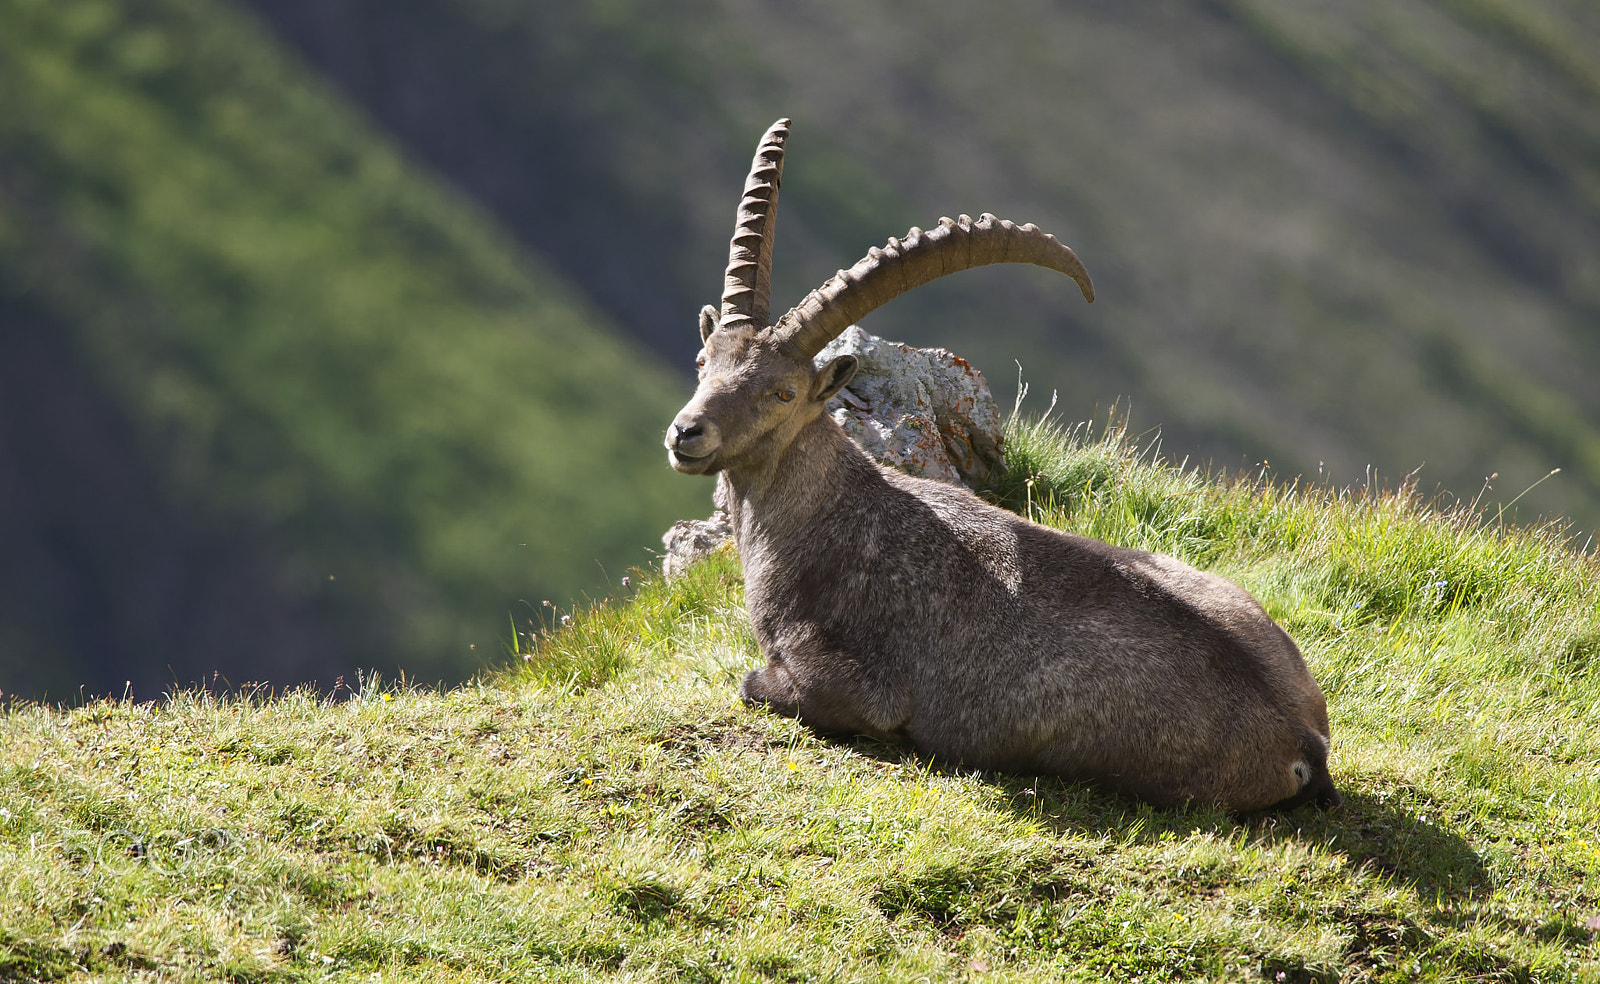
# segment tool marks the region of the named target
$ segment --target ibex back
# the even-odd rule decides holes
[[[1071,250],[1031,225],[963,216],[873,250],[769,325],[770,256],[788,120],[779,120],[761,140],[738,210],[721,309],[702,310],[698,391],[670,426],[666,441],[672,467],[687,474],[717,474],[717,500],[731,516],[745,577],[747,605],[767,664],[744,678],[741,696],[827,733],[903,739],[938,761],[980,768],[1092,780],[1156,804],[1213,803],[1235,810],[1341,801],[1326,768],[1329,730],[1324,699],[1292,640],[1243,588],[1165,556],[1116,547],[1028,522],[953,486],[909,476],[873,463],[823,409],[850,380],[857,363],[847,355],[816,368],[812,360],[833,337],[880,305],[941,275],[992,263],[1027,262],[1067,273],[1092,302],[1091,278]]]

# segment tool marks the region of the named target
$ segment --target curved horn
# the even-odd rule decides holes
[[[849,270],[843,270],[786,313],[773,330],[783,335],[788,346],[809,360],[831,340],[872,311],[908,291],[948,274],[994,263],[1030,263],[1063,272],[1075,280],[1086,300],[1093,302],[1094,290],[1089,274],[1071,249],[1030,223],[1020,226],[985,213],[975,222],[965,214],[955,220],[941,218],[937,227],[926,232],[913,227],[903,241],[891,238],[883,249],[875,247]]]
[[[722,326],[745,322],[762,329],[768,325],[771,263],[777,204],[789,118],[776,120],[763,137],[753,159],[737,214],[735,231],[731,240],[719,321]]]

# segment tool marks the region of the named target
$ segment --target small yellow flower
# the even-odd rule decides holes
[[[389,702],[393,700],[392,694],[386,692],[382,694],[382,700],[385,702]]]
[[[793,759],[788,759],[786,765],[787,769],[790,771],[798,771],[800,768],[799,764]]]

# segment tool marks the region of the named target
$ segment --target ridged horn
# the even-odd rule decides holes
[[[1088,273],[1071,249],[1030,223],[1020,226],[985,213],[975,221],[964,214],[957,219],[941,218],[937,226],[926,233],[914,226],[903,240],[891,239],[882,249],[875,247],[849,270],[842,270],[785,314],[773,330],[781,335],[789,348],[805,358],[812,358],[831,340],[872,311],[907,292],[948,274],[994,263],[1030,263],[1063,272],[1076,281],[1086,301],[1094,301],[1094,288]]]
[[[752,162],[736,217],[736,226],[730,245],[719,323],[724,327],[746,322],[759,329],[768,326],[771,263],[779,189],[781,181],[785,142],[791,120],[784,118],[776,121],[763,136]]]

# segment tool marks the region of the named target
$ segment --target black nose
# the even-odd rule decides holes
[[[687,440],[691,440],[702,435],[705,427],[697,421],[686,428],[675,423],[671,425],[670,436],[673,444],[677,445]]]

